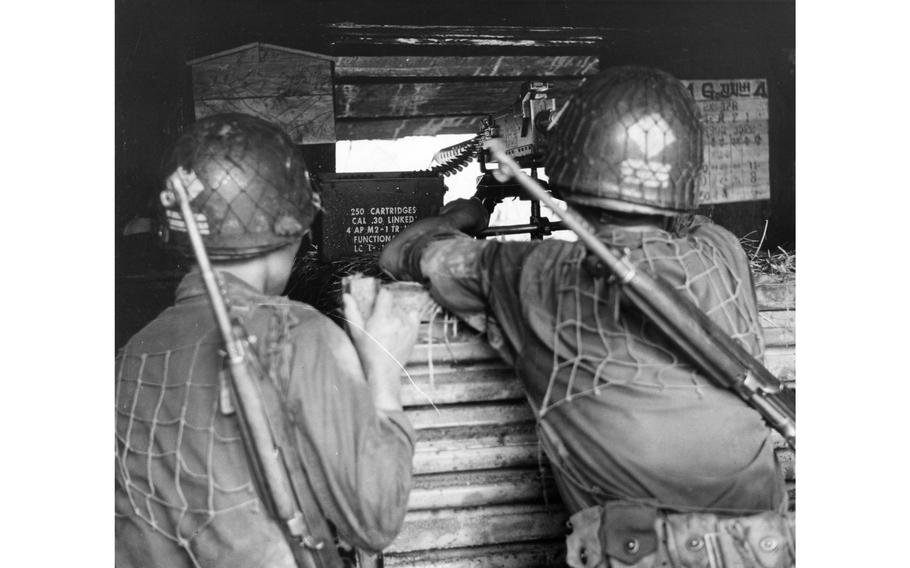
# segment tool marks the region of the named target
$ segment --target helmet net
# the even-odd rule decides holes
[[[631,212],[669,214],[690,210],[696,206],[695,183],[702,164],[701,127],[695,102],[679,81],[662,71],[638,67],[622,67],[608,70],[588,80],[570,101],[554,127],[547,164],[549,180],[565,199],[588,205]]]
[[[550,335],[552,348],[552,370],[540,411],[541,417],[554,407],[569,403],[576,398],[599,394],[600,390],[618,385],[633,383],[661,389],[687,387],[698,389],[707,381],[653,323],[637,310],[621,307],[621,286],[612,279],[592,277],[589,268],[593,262],[584,249],[580,248],[558,266],[558,284],[555,308]],[[687,240],[675,238],[664,230],[634,236],[624,231],[601,236],[605,243],[618,247],[629,247],[628,260],[638,268],[660,274],[705,311],[710,318],[755,356],[760,357],[763,349],[763,340],[758,322],[750,311],[751,282],[738,276],[739,271],[715,245],[702,241],[695,248]],[[637,246],[629,239],[641,239]]]
[[[116,481],[124,502],[118,504],[118,514],[131,514],[155,532],[184,550],[193,566],[202,566],[215,547],[223,546],[223,540],[238,530],[265,535],[263,527],[249,522],[255,515],[244,514],[244,510],[261,511],[265,506],[259,497],[250,469],[237,416],[224,413],[229,380],[223,355],[213,338],[218,332],[212,329],[190,344],[146,352],[147,342],[134,340],[118,354],[116,385]],[[290,364],[289,334],[298,321],[286,305],[265,307],[269,314],[268,325],[254,355],[261,363],[260,371],[277,385],[287,385]],[[248,306],[237,307],[246,312]]]
[[[217,411],[219,387],[217,380],[202,381],[191,376],[178,376],[169,369],[216,364],[199,356],[211,359],[214,354],[201,352],[199,344],[185,348],[159,353],[123,356],[118,362],[119,374],[117,380],[116,481],[128,501],[128,510],[154,531],[186,551],[194,567],[202,565],[196,557],[194,540],[219,517],[239,508],[258,507],[259,501],[251,478],[243,467],[231,472],[223,466],[234,455],[242,455],[242,442],[238,425]]]
[[[630,490],[629,485],[601,474],[580,473],[574,460],[562,457],[550,434],[554,424],[563,424],[567,414],[580,423],[588,419],[591,433],[602,427],[598,417],[605,413],[604,404],[616,405],[647,392],[676,393],[688,400],[704,398],[711,387],[709,381],[660,330],[638,310],[624,304],[622,286],[613,279],[592,276],[594,261],[581,246],[552,267],[555,290],[553,304],[547,304],[546,315],[538,314],[531,318],[530,326],[549,348],[546,353],[531,356],[533,369],[546,368],[548,374],[536,414],[542,442],[561,479],[582,493],[600,500],[616,499],[641,500],[641,495]],[[710,244],[694,247],[664,231],[657,231],[637,236],[617,232],[600,236],[606,244],[620,248],[629,247],[628,260],[639,269],[661,274],[678,290],[695,302],[723,329],[756,357],[761,357],[763,342],[756,315],[751,312],[751,286],[748,277],[730,263],[720,249]],[[687,509],[683,503],[657,503],[657,505],[678,510]],[[627,412],[626,408],[617,408],[618,415]]]
[[[240,259],[259,255],[294,242],[306,232],[311,224],[318,206],[318,199],[314,196],[307,171],[299,151],[286,134],[276,126],[255,117],[241,114],[227,114],[208,117],[196,122],[177,142],[169,161],[169,173],[180,167],[189,170],[191,182],[187,188],[198,226],[208,253],[212,259]],[[184,222],[177,210],[164,210],[164,240],[186,253],[190,250]]]

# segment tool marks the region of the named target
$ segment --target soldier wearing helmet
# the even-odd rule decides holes
[[[366,551],[381,551],[400,531],[410,487],[414,433],[400,406],[400,360],[405,360],[416,340],[418,317],[393,305],[387,292],[380,290],[371,316],[364,323],[355,301],[346,296],[346,315],[364,330],[349,335],[310,306],[278,296],[286,285],[296,253],[320,206],[303,161],[289,137],[274,124],[243,114],[223,114],[198,120],[178,139],[170,158],[168,173],[182,167],[195,220],[234,315],[242,321],[267,376],[284,396],[284,408],[296,432],[296,449],[319,510],[344,541]],[[197,266],[178,284],[175,303],[130,340],[116,359],[116,553],[118,566],[296,566],[294,557],[278,523],[268,515],[252,474],[257,465],[248,458],[236,414],[231,412],[222,340]],[[187,229],[181,216],[164,210],[162,238],[179,249],[187,249]]]
[[[731,563],[734,548],[771,566],[792,561],[783,477],[775,458],[771,432],[757,413],[731,392],[713,385],[659,330],[623,298],[620,284],[608,276],[581,243],[564,241],[496,242],[469,238],[488,224],[488,213],[476,198],[449,203],[436,218],[416,222],[389,244],[380,258],[381,266],[395,277],[425,282],[438,303],[470,322],[483,322],[489,342],[516,370],[536,416],[540,441],[552,465],[560,493],[572,516],[574,531],[568,541],[568,563],[573,566],[709,566],[704,556],[721,545]],[[760,358],[763,344],[748,262],[735,236],[702,218],[680,230],[674,221],[697,206],[695,183],[702,166],[701,128],[694,102],[680,82],[662,71],[637,66],[604,70],[584,83],[550,127],[547,173],[552,191],[575,207],[597,230],[598,237],[639,269],[657,273],[687,295],[725,331]],[[768,551],[731,533],[733,525],[778,543]],[[721,535],[701,548],[686,550],[687,543],[703,542],[707,533]]]

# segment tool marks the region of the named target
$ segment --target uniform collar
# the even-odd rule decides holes
[[[175,294],[176,303],[189,302],[208,295],[201,273],[197,271],[192,271],[183,278],[177,288]],[[266,296],[244,281],[230,273],[215,270],[221,280],[228,294],[233,298],[242,298],[252,300],[264,299]]]
[[[665,230],[658,227],[652,227],[631,229],[616,225],[608,225],[598,228],[597,235],[604,243],[617,247],[639,248],[645,240],[657,236],[668,237],[671,235]]]

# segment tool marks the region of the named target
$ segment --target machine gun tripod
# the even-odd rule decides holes
[[[507,225],[490,227],[478,233],[476,237],[483,238],[506,235],[530,234],[532,240],[539,240],[557,230],[569,230],[563,221],[552,222],[548,217],[542,215],[540,200],[533,197],[519,184],[512,182],[501,182],[497,180],[492,172],[486,169],[485,163],[481,160],[481,168],[483,175],[478,182],[474,197],[480,201],[492,216],[496,206],[508,198],[516,198],[523,201],[529,201],[531,210],[528,224]],[[537,179],[537,167],[531,167],[531,176],[543,186],[549,189],[544,181]]]

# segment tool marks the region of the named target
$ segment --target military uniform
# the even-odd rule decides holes
[[[130,340],[117,360],[116,550],[118,566],[168,567],[195,566],[296,566],[278,524],[267,515],[253,483],[235,415],[223,415],[223,345],[199,274],[189,274],[178,287],[176,303]],[[368,550],[381,550],[400,530],[410,489],[414,432],[402,412],[379,413],[374,408],[356,351],[344,331],[310,306],[283,298],[264,296],[230,274],[223,274],[232,306],[256,340],[257,353],[287,401],[288,412],[298,432],[298,452],[323,513],[347,542]]]
[[[170,191],[179,183],[191,212],[178,212],[171,207],[171,191],[163,193],[162,239],[187,254],[190,249],[187,217],[190,213],[208,256],[219,270],[230,319],[249,333],[257,380],[271,381],[280,399],[265,411],[285,413],[291,431],[274,436],[252,412],[244,436],[233,404],[225,343],[199,270],[186,275],[176,291],[176,302],[130,340],[118,357],[116,372],[116,553],[118,566],[153,567],[291,567],[297,564],[284,531],[265,504],[280,499],[277,509],[299,506],[307,519],[305,527],[287,527],[295,545],[322,546],[322,552],[309,554],[310,548],[295,550],[302,563],[318,557],[328,565],[341,564],[318,517],[325,517],[346,543],[371,552],[383,549],[401,529],[410,488],[414,433],[402,411],[379,412],[364,373],[375,371],[373,356],[359,352],[344,331],[308,305],[263,293],[285,286],[295,253],[317,213],[319,203],[298,148],[278,126],[252,116],[230,113],[197,120],[177,141],[168,161]],[[266,466],[246,446],[259,432],[279,445],[278,437],[289,439],[281,451],[289,472],[303,471],[306,479],[287,480],[297,493],[293,503],[256,484]],[[371,380],[398,385],[398,378],[383,370]]]
[[[711,382],[662,331],[625,298],[621,286],[581,244],[554,240],[537,243],[478,242],[459,233],[483,229],[486,212],[472,200],[449,204],[436,219],[419,222],[390,242],[380,262],[394,276],[426,282],[438,303],[485,331],[490,342],[515,369],[537,418],[539,438],[553,468],[559,491],[573,516],[567,559],[571,566],[723,566],[724,556],[732,566],[784,566],[793,559],[783,478],[775,458],[771,432],[758,413],[734,393]],[[611,68],[589,78],[561,111],[548,137],[547,172],[553,192],[584,211],[601,241],[636,268],[659,276],[688,298],[753,355],[761,358],[763,346],[748,261],[733,234],[703,219],[669,233],[670,220],[698,205],[696,182],[703,164],[702,131],[694,102],[679,81],[661,71],[637,67]],[[753,536],[768,548],[769,562],[758,561],[751,548]]]
[[[460,237],[441,228],[400,244],[410,252],[402,264],[420,272],[400,273],[396,276],[427,281],[435,301],[471,322],[484,321],[493,346],[515,367],[537,416],[541,440],[555,471],[561,493],[571,512],[614,499],[645,501],[666,509],[745,513],[780,509],[785,497],[783,479],[775,462],[770,432],[758,414],[733,393],[713,384],[688,362],[662,333],[622,299],[619,287],[598,273],[582,244],[553,240],[537,243],[500,243]],[[683,238],[659,229],[643,232],[614,229],[600,237],[610,246],[628,249],[632,264],[662,275],[694,301],[727,332],[744,343],[753,354],[760,357],[762,342],[748,265],[735,238],[723,228],[709,223],[697,226]]]

